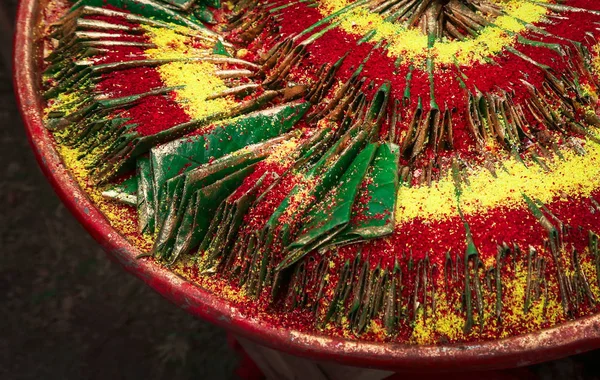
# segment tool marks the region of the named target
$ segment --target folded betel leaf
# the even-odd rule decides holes
[[[394,219],[399,181],[398,177],[399,155],[399,148],[396,144],[387,143],[379,146],[369,169],[362,183],[352,211],[352,217],[347,227],[336,236],[330,244],[336,245],[377,238],[390,234],[394,231]]]
[[[217,24],[217,20],[216,20],[212,10],[207,6],[203,4],[198,4],[193,9],[193,15],[200,21],[204,23],[213,25]],[[216,48],[212,51],[216,54],[231,56],[228,54],[224,54],[225,51],[222,42],[218,41],[221,46],[222,47]]]
[[[270,152],[273,147],[283,141],[287,137],[282,136],[257,144],[252,145],[209,163],[200,166],[190,171],[181,174],[168,180],[165,185],[165,199],[161,202],[166,206],[158,211],[163,214],[157,219],[159,232],[153,250],[156,256],[169,256],[174,248],[185,251],[193,246],[185,246],[183,242],[189,241],[191,233],[202,236],[203,231],[193,231],[188,228],[193,223],[195,210],[190,208],[190,202],[198,191],[229,175],[253,164],[265,158]]]
[[[238,235],[238,231],[242,224],[243,218],[248,210],[255,201],[259,195],[259,189],[267,177],[276,177],[276,173],[265,173],[260,177],[246,190],[240,188],[234,193],[229,196],[219,207],[203,240],[198,249],[198,254],[204,262],[205,271],[214,271],[215,267],[233,258],[231,250]]]
[[[277,270],[287,268],[299,260],[310,251],[312,247],[319,245],[322,239],[329,238],[344,229],[349,223],[353,206],[361,184],[378,147],[378,144],[369,144],[358,154],[339,181],[339,186],[334,188],[324,197],[322,201],[315,205],[307,214],[297,238],[286,247],[287,256],[277,265]]]
[[[387,107],[390,96],[391,87],[390,83],[386,81],[385,83],[381,85],[375,94],[369,108],[367,116],[367,121],[374,124],[375,128],[373,128],[373,135],[377,135],[382,124],[387,114]]]
[[[164,259],[169,263],[173,263],[182,253],[188,252],[201,243],[220,204],[224,200],[240,186],[243,181],[254,169],[254,165],[250,165],[245,168],[238,171],[199,190],[193,194],[185,212],[190,214],[192,218],[185,218],[178,229],[178,234],[171,251],[163,251],[160,257]]]
[[[136,207],[138,204],[138,200],[137,196],[138,190],[138,180],[136,176],[132,176],[120,182],[122,183],[107,186],[107,188],[102,191],[102,196],[108,199],[116,201],[127,205]]]
[[[157,1],[151,0],[80,0],[75,3],[71,9],[72,11],[84,6],[101,7],[107,5],[107,4],[121,9],[125,9],[132,13],[147,17],[188,27],[194,29],[206,29],[202,24],[194,22],[184,16],[169,8]]]
[[[270,217],[264,228],[266,233],[265,244],[269,247],[277,233],[277,238],[283,246],[287,246],[291,241],[290,233],[297,227],[302,217],[315,203],[319,202],[326,193],[337,184],[339,180],[356,156],[365,145],[368,131],[356,129],[350,130],[329,149],[315,165],[312,169],[305,174],[306,180],[295,186],[289,194]]]
[[[252,208],[259,207],[265,203],[270,203],[271,196],[284,196],[287,203],[290,199],[298,188],[281,189],[280,185],[288,179],[300,173],[307,173],[315,166],[314,162],[319,161],[332,141],[333,133],[331,127],[325,127],[314,131],[301,142],[288,156],[292,163],[282,174],[270,173],[275,176],[275,180],[258,194]],[[243,265],[260,266],[260,271],[264,272],[269,261],[268,254],[263,257],[259,251],[270,244],[268,234],[270,228],[271,232],[273,227],[267,225],[259,228],[251,228],[245,231],[245,237],[241,237],[245,243],[238,239],[233,248],[231,258],[235,262],[230,264],[238,270]],[[253,277],[258,274],[247,266],[239,279],[240,283],[252,282],[260,289],[263,280],[256,278],[250,280],[248,276]],[[272,211],[262,215],[269,218],[265,223],[278,219],[273,215]],[[274,209],[278,206],[279,202],[272,205]],[[286,208],[280,207],[278,212]]]
[[[148,156],[139,158],[137,162],[136,175],[138,182],[137,204],[138,216],[138,231],[142,234],[154,234],[155,229],[154,202],[154,189],[152,186],[152,180],[151,173],[150,160]]]
[[[273,138],[289,131],[303,115],[310,105],[305,102],[280,105],[263,111],[259,111],[214,127],[210,132],[200,135],[187,137],[153,148],[150,153],[152,175],[155,194],[154,210],[160,213],[161,206],[164,213],[165,208],[162,202],[165,198],[165,184],[167,180],[197,167],[208,162],[253,144]]]
[[[227,50],[223,43],[219,40],[215,43],[213,50],[213,53],[218,55],[222,55],[226,56],[231,57],[231,55]],[[200,7],[195,10],[195,13],[199,19],[203,19],[204,18],[196,13],[200,12],[204,15],[207,11],[208,12],[212,15],[209,10],[204,10]]]

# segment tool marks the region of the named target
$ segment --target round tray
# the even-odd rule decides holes
[[[66,206],[108,253],[111,258],[117,261],[127,270],[170,301],[192,314],[263,345],[293,354],[317,360],[329,360],[355,366],[397,370],[427,371],[496,369],[520,366],[551,360],[600,347],[600,314],[565,323],[552,328],[529,334],[500,340],[463,344],[424,346],[401,344],[379,343],[330,337],[313,333],[308,334],[294,330],[285,330],[256,318],[248,317],[227,301],[212,293],[186,281],[151,260],[135,260],[141,252],[113,229],[107,220],[79,187],[64,166],[49,133],[43,125],[41,114],[42,102],[38,89],[41,54],[39,28],[41,14],[38,10],[43,0],[21,0],[18,12],[14,45],[14,87],[29,140],[42,170]]]

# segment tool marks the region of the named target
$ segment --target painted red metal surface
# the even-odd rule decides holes
[[[394,370],[427,371],[496,369],[523,366],[571,355],[600,347],[600,315],[591,316],[535,333],[501,340],[468,344],[429,346],[377,343],[336,338],[281,329],[259,319],[247,317],[228,302],[216,295],[187,282],[166,269],[150,261],[134,259],[141,252],[113,229],[109,223],[78,186],[63,165],[49,133],[43,126],[41,115],[41,99],[37,88],[40,58],[37,29],[40,15],[38,8],[40,0],[20,0],[14,46],[14,86],[27,133],[33,150],[44,173],[66,206],[105,249],[111,258],[119,262],[126,270],[135,275],[167,299],[192,314],[266,346],[293,354],[318,360],[330,360],[350,365]]]

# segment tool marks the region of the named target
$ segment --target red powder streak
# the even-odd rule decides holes
[[[289,174],[284,176],[280,182],[271,189],[266,197],[249,211],[244,218],[244,222],[246,225],[245,231],[252,232],[261,229],[272,215],[276,209],[291,191],[298,181],[297,177]]]
[[[143,97],[137,104],[130,108],[127,113],[131,119],[131,123],[139,124],[135,130],[143,136],[154,134],[182,123],[190,121],[190,117],[185,112],[182,107],[175,102],[171,97],[162,95]]]
[[[332,29],[307,47],[309,54],[308,61],[318,67],[324,64],[333,64],[347,53],[350,52],[344,61],[338,72],[338,78],[342,81],[347,80],[354,72],[373,48],[373,44],[365,43],[356,45],[360,37],[349,34],[339,29]],[[383,71],[387,74],[379,75],[382,83],[383,80],[391,77],[391,71]],[[372,54],[371,59],[375,58],[376,54]],[[366,77],[370,79],[376,79],[373,77]]]
[[[517,209],[510,209],[505,207],[501,207],[476,215],[465,216],[469,224],[472,234],[474,242],[479,252],[480,256],[483,260],[496,256],[498,246],[505,243],[512,247],[514,243],[518,244],[523,251],[530,245],[536,247],[542,246],[544,242],[548,237],[548,234],[541,224],[533,215],[527,207],[523,205],[523,208]]]
[[[396,226],[396,232],[389,238],[370,241],[361,246],[344,247],[340,251],[344,259],[355,256],[360,247],[363,254],[370,256],[372,262],[381,262],[382,266],[390,267],[396,259],[411,253],[416,261],[428,255],[432,263],[443,265],[447,252],[451,252],[453,257],[457,254],[462,255],[466,248],[466,235],[462,220],[457,216],[441,221],[429,221],[418,219]],[[536,247],[542,246],[548,235],[546,231],[526,206],[519,209],[511,209],[504,207],[489,210],[480,214],[466,216],[475,244],[482,259],[495,257],[499,245],[506,243],[511,246],[515,243],[525,250],[530,245]],[[567,201],[554,201],[547,206],[556,216],[571,227],[568,234],[563,237],[566,244],[572,244],[581,252],[587,246],[588,230],[600,231],[600,211],[594,211],[590,199]]]
[[[232,195],[232,200],[237,200],[254,186],[255,186],[259,179],[264,176],[263,182],[257,190],[257,194],[261,194],[263,192],[274,182],[275,178],[273,174],[281,175],[284,172],[286,168],[276,163],[269,163],[262,161],[256,165],[254,172],[247,177],[245,179],[242,184]]]
[[[299,4],[292,5],[280,11],[278,14],[282,16],[283,21],[278,24],[281,35],[295,35],[306,29],[323,18],[317,8],[310,8],[305,5],[305,3],[297,3]],[[288,1],[281,1],[281,5],[286,4]]]
[[[159,74],[155,68],[142,67],[128,69],[115,71],[102,75],[101,80],[96,87],[101,93],[111,96],[127,96],[142,93],[163,86],[163,84]],[[115,46],[98,58],[98,64],[103,64],[146,59],[144,48],[124,46]],[[94,16],[94,19],[98,19],[109,22],[134,27],[139,25],[130,23],[119,17]],[[140,42],[148,42],[148,38],[144,35],[134,36]]]
[[[591,199],[578,199],[560,200],[551,203],[546,206],[564,225],[568,226],[566,232],[563,236],[563,240],[567,245],[571,245],[579,252],[583,252],[588,246],[589,231],[600,234],[600,212],[593,203]],[[591,196],[598,202],[600,193],[600,190]]]
[[[594,22],[600,21],[600,16],[584,12],[567,12],[563,14],[568,17],[564,19],[553,19],[553,24],[545,26],[545,29],[550,33],[584,43],[587,45],[595,42],[589,38],[585,38],[587,33],[591,33],[597,37],[599,33]],[[569,0],[566,5],[576,7],[593,10],[600,10],[600,3],[595,0]]]
[[[428,221],[420,219],[405,223],[396,227],[396,231],[389,239],[370,242],[367,245],[372,255],[378,255],[383,260],[389,260],[390,257],[399,257],[403,255],[412,255],[415,260],[423,259],[427,254],[433,263],[442,263],[445,258],[446,252],[450,251],[454,254],[464,252],[466,248],[466,236],[464,227],[459,217],[454,217],[444,221]]]
[[[159,73],[155,68],[149,67],[138,67],[129,69],[115,71],[102,75],[102,79],[97,86],[97,90],[102,93],[108,94],[112,97],[128,96],[147,92],[154,89],[163,87],[164,85]]]

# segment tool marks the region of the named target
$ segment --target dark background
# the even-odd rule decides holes
[[[63,206],[43,176],[30,150],[14,99],[10,69],[11,35],[17,0],[0,0],[0,379],[235,379],[234,373],[239,357],[227,344],[224,331],[188,315],[152,291],[141,282],[107,259],[99,246]],[[600,352],[594,352],[533,367],[532,372],[545,379],[600,379],[600,371],[594,368]]]
[[[9,65],[12,45],[10,33],[17,0],[0,0],[0,130],[0,379],[232,379],[238,356],[228,347],[224,331],[189,315],[168,302],[107,258],[99,246],[64,207],[42,174],[28,144],[14,99]]]

